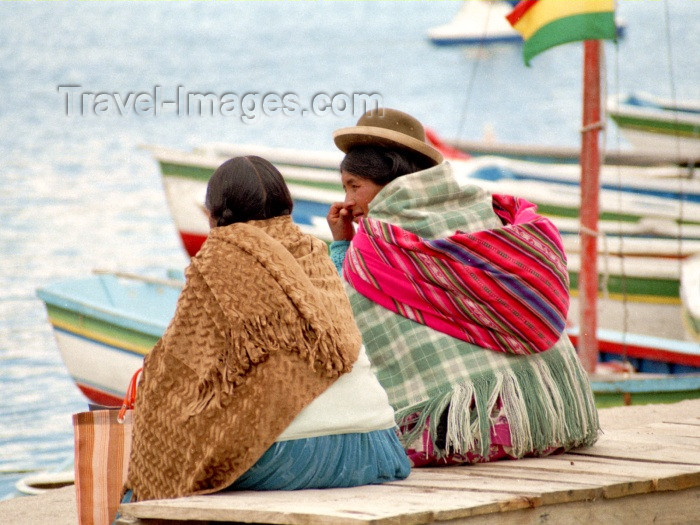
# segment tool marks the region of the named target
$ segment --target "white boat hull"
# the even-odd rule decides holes
[[[469,44],[488,44],[506,42],[522,42],[522,37],[510,24],[505,17],[511,12],[512,6],[504,1],[469,0],[464,2],[460,10],[450,23],[430,28],[427,33],[430,40],[437,45]]]
[[[123,398],[128,384],[133,375],[142,365],[144,356],[58,329],[54,327],[54,333],[57,345],[63,361],[71,377],[83,393],[90,399],[100,404],[118,405]]]
[[[700,160],[700,135],[696,138],[670,135],[657,133],[650,131],[621,127],[620,130],[625,139],[636,149],[643,152],[661,153],[678,155],[680,157]]]
[[[700,250],[697,255],[684,261],[682,268],[681,279],[681,299],[686,329],[689,335],[695,340],[700,342]]]
[[[622,98],[611,96],[607,102],[607,109],[610,117],[617,125],[624,137],[640,152],[663,153],[690,159],[696,163],[700,160],[700,105],[697,101],[677,102],[662,99],[645,94],[634,93]]]

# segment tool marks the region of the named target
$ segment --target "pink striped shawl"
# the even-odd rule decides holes
[[[493,195],[494,211],[506,225],[502,228],[467,233],[459,231],[450,237],[432,240],[424,239],[397,226],[370,218],[362,219],[345,258],[343,274],[352,287],[365,297],[398,314],[451,336],[492,350],[517,354],[530,354],[546,350],[555,345],[564,329],[569,302],[566,258],[559,233],[551,221],[537,214],[535,205],[520,198],[503,195]]]

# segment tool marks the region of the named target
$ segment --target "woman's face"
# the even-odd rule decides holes
[[[368,214],[369,204],[383,187],[368,179],[362,178],[346,171],[341,171],[341,178],[342,185],[345,192],[345,206],[352,214],[353,221],[357,222],[359,218]]]

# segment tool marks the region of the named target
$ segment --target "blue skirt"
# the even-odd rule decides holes
[[[285,490],[335,488],[374,484],[406,478],[410,472],[410,463],[393,429],[378,431],[344,434],[275,442],[254,465],[225,490]],[[133,491],[127,490],[120,503],[129,503],[132,499]],[[118,512],[113,525],[120,516]]]
[[[403,448],[399,442],[394,429],[361,433],[353,433],[275,442],[256,463],[226,490],[289,490],[348,487],[379,483],[406,478],[410,471],[410,464]]]

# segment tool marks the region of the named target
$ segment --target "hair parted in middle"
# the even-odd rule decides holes
[[[208,183],[205,204],[217,226],[226,226],[234,223],[268,219],[284,215],[290,215],[293,207],[292,197],[281,173],[269,161],[257,156],[244,156],[230,159],[217,168]]]

